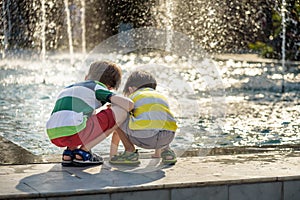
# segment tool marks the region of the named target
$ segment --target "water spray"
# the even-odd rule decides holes
[[[41,8],[42,10],[42,18],[41,29],[42,31],[41,36],[42,34],[41,38],[42,46],[41,53],[41,57],[43,61],[45,61],[46,51],[46,35],[45,37],[46,33],[46,13],[45,4],[45,0],[42,0],[41,4],[42,4]]]
[[[285,68],[285,52],[286,36],[286,20],[285,16],[286,8],[286,1],[284,0],[282,0],[281,12],[282,18],[281,22],[282,26],[282,44],[281,49],[282,53],[282,57],[281,61],[282,65],[282,85],[281,92],[284,93],[285,91],[285,82],[284,78]]]
[[[71,21],[71,17],[70,13],[69,4],[68,0],[64,0],[65,8],[67,23],[67,28],[69,44],[70,60],[72,66],[74,63],[74,58],[73,53],[74,55],[73,45],[72,30]]]

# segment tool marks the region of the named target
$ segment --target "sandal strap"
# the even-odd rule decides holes
[[[176,158],[176,155],[173,150],[169,149],[164,150],[161,154],[161,156],[165,161],[168,156],[172,157],[172,159]]]
[[[91,160],[92,156],[91,152],[85,151],[81,149],[76,149],[75,151],[74,149],[74,154],[77,155],[81,156],[82,160],[84,161]]]
[[[137,151],[134,152],[130,152],[124,151],[122,154],[116,155],[112,158],[112,160],[127,161],[137,161],[139,157],[139,155]]]
[[[78,155],[81,156],[82,160],[82,161],[86,161],[99,162],[103,160],[102,157],[96,154],[91,152],[92,151],[85,151],[81,149],[78,149],[74,150],[74,155]]]
[[[65,156],[70,156],[73,160],[74,156],[74,151],[73,151],[69,149],[66,149],[64,150],[62,155]]]
[[[112,164],[131,165],[139,165],[140,163],[139,159],[139,155],[137,151],[133,152],[128,152],[124,151],[122,154],[116,155],[115,156],[111,158],[109,162]]]

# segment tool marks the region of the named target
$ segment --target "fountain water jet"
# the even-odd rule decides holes
[[[222,1],[217,0],[213,1],[193,0],[183,4],[173,0],[160,0],[161,4],[147,4],[148,8],[152,5],[151,9],[138,9],[133,4],[134,9],[121,7],[116,8],[114,1],[109,1],[99,10],[93,9],[101,3],[81,0],[71,1],[43,0],[44,5],[39,1],[35,0],[33,6],[26,1],[18,1],[4,0],[1,6],[5,12],[2,17],[3,30],[1,50],[5,51],[7,58],[11,49],[18,53],[23,48],[36,50],[41,54],[42,47],[46,51],[67,50],[69,46],[71,59],[80,59],[79,57],[73,58],[73,51],[86,51],[102,39],[114,33],[121,24],[130,24],[134,27],[141,26],[142,22],[149,20],[142,14],[149,13],[153,16],[153,24],[164,30],[164,46],[166,50],[177,47],[182,51],[184,44],[176,46],[176,34],[168,33],[174,31],[184,32],[203,47],[208,46],[217,48],[226,51],[228,46],[238,50],[242,44],[236,34],[247,41],[253,38],[265,38],[260,34],[262,24],[266,26],[272,22],[264,19],[270,17],[270,10],[277,4],[276,11],[280,11],[281,1],[285,2],[281,8],[282,16],[282,47],[282,57],[281,62],[271,63],[260,63],[265,61],[257,57],[248,60],[247,54],[235,54],[216,61],[221,65],[224,77],[228,84],[226,88],[230,92],[229,103],[232,107],[224,134],[216,136],[224,141],[221,145],[229,146],[269,144],[273,141],[279,143],[296,143],[299,135],[299,115],[296,109],[299,101],[297,95],[299,78],[298,73],[292,74],[285,67],[288,58],[289,32],[289,3],[284,0],[269,1],[263,6],[254,1],[248,3],[234,2],[227,7]],[[77,80],[74,76],[79,69],[70,67],[70,62],[58,54],[53,56],[49,54],[46,61],[51,61],[47,67],[39,61],[31,60],[25,63],[24,60],[1,63],[0,93],[3,118],[0,135],[23,146],[36,153],[58,152],[43,138],[36,142],[39,135],[43,135],[44,125],[44,120],[51,111],[48,107],[52,102],[57,89]],[[133,56],[125,54],[112,57],[113,61],[118,60],[126,72],[128,66],[136,62],[155,62],[170,58],[168,64],[179,65],[176,56],[168,55],[157,58],[150,55]],[[183,68],[188,65],[180,65],[180,74],[193,84],[197,94],[187,97],[192,98],[202,97],[204,103],[203,110],[208,106],[216,107],[218,100],[210,104],[206,102],[206,93],[201,90],[202,86],[198,72]],[[208,115],[200,116],[196,128],[200,130],[208,130],[206,124],[210,124],[209,111],[202,111]],[[71,2],[76,3],[75,8],[81,7],[80,20],[74,22],[74,13],[71,8]],[[206,144],[206,138],[199,134],[196,141],[197,148]],[[285,94],[279,99],[274,92],[280,92],[281,85]],[[17,20],[18,16],[31,18],[25,21]],[[124,33],[122,39],[134,41]],[[290,94],[290,101],[281,101]],[[74,31],[77,24],[80,31]],[[42,10],[46,11],[42,19]],[[132,20],[141,20],[140,24]],[[224,45],[228,40],[231,45]],[[274,99],[278,101],[274,107]],[[270,116],[267,120],[263,115]],[[218,112],[212,114],[218,116]],[[215,141],[215,138],[207,138]],[[30,32],[32,26],[34,31]]]
[[[70,13],[69,4],[68,0],[64,0],[66,16],[67,24],[68,39],[69,43],[69,46],[70,60],[72,66],[74,63],[74,56],[73,43],[72,32],[71,17]]]
[[[86,31],[85,16],[85,0],[81,0],[81,19],[82,35],[82,53],[85,54],[86,54]]]
[[[173,26],[173,22],[174,18],[173,20],[173,10],[175,6],[174,5],[175,2],[171,0],[166,0],[165,7],[166,5],[166,15],[169,16],[169,19],[167,24],[166,27],[167,34],[165,35],[167,36],[166,41],[166,51],[170,51],[172,47],[172,41],[173,35],[172,37],[173,31],[172,33]]]
[[[284,93],[285,91],[285,85],[284,87],[285,82],[284,78],[285,70],[285,53],[286,37],[286,15],[285,17],[286,9],[286,1],[284,0],[282,0],[281,13],[282,18],[281,22],[282,28],[282,47],[281,45],[282,57],[281,61],[282,63],[282,88],[281,92]]]
[[[5,58],[7,49],[8,47],[8,41],[9,33],[11,29],[11,22],[6,18],[10,18],[9,8],[8,10],[7,8],[9,4],[9,0],[8,2],[8,5],[5,4],[5,1],[2,2],[3,18],[2,16],[3,20],[3,30],[4,34],[3,39],[3,43],[2,58]],[[9,29],[7,29],[7,24],[9,25]]]
[[[42,44],[41,55],[42,60],[45,61],[46,53],[46,13],[45,4],[45,0],[42,0],[41,3],[42,15],[41,32],[41,40]]]

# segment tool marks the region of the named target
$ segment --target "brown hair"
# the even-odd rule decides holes
[[[136,87],[137,89],[149,87],[153,89],[156,89],[157,83],[155,78],[149,73],[145,71],[133,71],[128,78],[123,91],[125,95],[128,95],[129,93],[129,87]]]
[[[122,73],[120,67],[118,66],[114,63],[106,61],[95,61],[97,62],[93,62],[90,66],[89,71],[86,77],[87,80],[95,80],[100,82],[115,89],[118,89],[119,86],[121,81],[121,77]]]

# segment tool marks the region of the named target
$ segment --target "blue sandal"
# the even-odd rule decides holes
[[[74,151],[73,151],[68,148],[64,150],[62,156],[62,163],[61,161],[62,166],[73,166],[73,159],[75,158]],[[68,156],[71,157],[71,160],[64,160],[64,156]]]
[[[77,166],[84,166],[99,165],[103,164],[103,158],[98,155],[94,153],[88,152],[81,149],[76,149],[75,151],[74,149],[74,157],[76,156],[75,155],[79,155],[82,159],[79,159],[81,160],[75,158],[73,159],[73,164]]]

